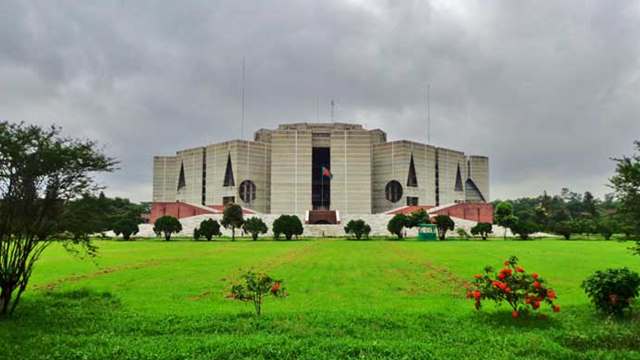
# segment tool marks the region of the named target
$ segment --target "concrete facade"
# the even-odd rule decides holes
[[[331,210],[339,212],[344,219],[353,214],[377,214],[405,206],[438,206],[455,203],[485,203],[489,201],[489,158],[481,156],[467,156],[462,152],[411,141],[387,141],[387,134],[380,129],[368,130],[357,124],[331,123],[295,123],[281,125],[275,129],[261,129],[256,132],[253,141],[235,140],[179,151],[173,156],[154,156],[153,203],[181,202],[215,208],[231,201],[260,214],[304,214],[311,210]],[[322,166],[330,169],[332,177],[318,178]]]

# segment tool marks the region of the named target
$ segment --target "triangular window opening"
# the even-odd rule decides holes
[[[417,179],[414,162],[413,154],[411,154],[411,156],[409,170],[407,182],[407,186],[410,187],[417,187],[418,185]]]
[[[179,176],[177,189],[178,191],[186,187],[186,183],[184,169],[184,165],[182,162],[181,165]]]
[[[463,186],[460,168],[460,166],[458,163],[457,170],[455,187],[455,191],[459,191],[460,192],[464,191]]]
[[[235,186],[234,176],[233,174],[231,158],[229,152],[226,168],[223,186],[227,187],[228,186]]]

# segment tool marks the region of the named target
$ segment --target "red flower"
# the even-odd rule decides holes
[[[271,290],[272,293],[275,294],[277,293],[281,286],[280,282],[275,282],[272,287]]]
[[[556,313],[560,311],[560,306],[558,305],[554,305],[552,306],[553,312],[555,312]]]
[[[532,305],[533,309],[537,310],[540,306],[540,301],[535,301]]]
[[[510,260],[509,262],[508,260],[504,262],[504,266],[509,266],[510,264]]]
[[[538,279],[539,275],[536,273],[532,273],[531,275],[533,278],[534,279]]]
[[[533,286],[537,289],[539,289],[541,286],[541,284],[537,281],[536,280],[533,284]]]
[[[477,274],[473,276],[475,277],[474,278],[478,279],[482,278],[482,275],[478,274]]]
[[[519,313],[518,311],[514,310],[512,313],[512,317],[514,318],[518,318],[520,314]]]
[[[555,291],[550,289],[550,290],[547,291],[547,297],[552,300],[556,299],[556,295]]]
[[[525,271],[524,270],[522,267],[518,266],[516,269],[516,273],[517,272],[521,273]]]
[[[511,292],[511,288],[507,287],[503,289],[505,293],[509,293]]]
[[[472,294],[475,299],[478,300],[479,300],[481,296],[481,292],[477,290],[474,290]]]
[[[505,279],[506,275],[505,274],[501,272],[498,276],[498,278],[502,280]]]

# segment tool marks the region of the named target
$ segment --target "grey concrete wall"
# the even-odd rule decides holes
[[[369,131],[361,129],[332,131],[330,140],[331,171],[333,175],[331,182],[331,209],[340,211],[342,213],[352,213],[367,214],[372,212],[372,157],[371,136]]]
[[[284,214],[291,213],[302,213],[312,208],[311,193],[312,132],[308,130],[297,130],[276,130],[271,133],[271,212]]]
[[[463,152],[442,148],[438,148],[437,152],[439,171],[439,182],[440,204],[441,205],[453,203],[459,201],[464,201],[465,197],[464,188],[464,183],[467,178],[466,174],[467,170],[466,158]],[[457,169],[459,165],[460,169],[461,179],[463,187],[463,191],[455,191]]]
[[[470,175],[469,176],[475,183],[484,197],[485,201],[490,202],[489,173],[489,161],[488,157],[480,156],[470,156],[468,160],[469,164]]]
[[[176,201],[177,180],[178,176],[177,159],[175,156],[154,156],[153,177],[152,202],[172,202]]]
[[[176,185],[177,183],[181,166],[184,165],[185,187],[177,191],[176,198],[177,201],[186,202],[197,204],[202,204],[202,187],[203,165],[203,160],[204,148],[202,147],[195,148],[176,152],[176,166],[177,170]]]

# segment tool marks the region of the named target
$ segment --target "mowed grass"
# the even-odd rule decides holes
[[[540,240],[534,241],[345,241],[341,240],[204,242],[151,240],[130,242],[98,241],[99,255],[95,260],[79,260],[59,246],[50,247],[37,267],[25,297],[13,318],[0,321],[0,359],[119,359],[362,358],[406,358],[543,359],[640,358],[640,317],[615,322],[596,314],[579,286],[583,279],[598,269],[626,266],[640,272],[640,257],[631,255],[629,242]],[[545,308],[548,319],[511,319],[509,307],[487,304],[477,313],[465,295],[464,284],[487,264],[498,266],[510,255],[518,256],[526,270],[540,273],[557,292],[562,310],[558,315]],[[226,299],[231,281],[250,268],[284,279],[290,297],[282,300],[267,299],[262,318],[254,317],[252,305]]]

